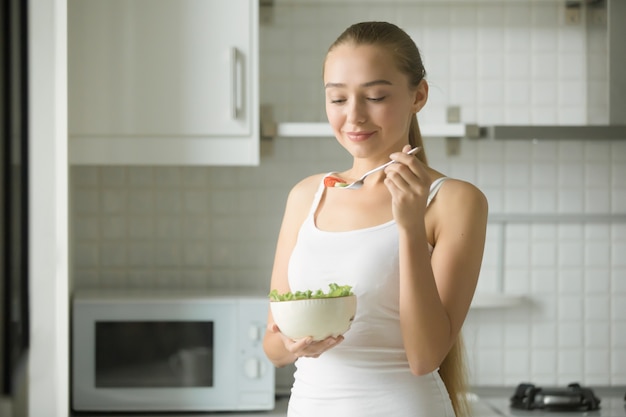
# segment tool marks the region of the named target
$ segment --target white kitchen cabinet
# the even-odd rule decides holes
[[[68,0],[69,158],[71,164],[208,165],[257,165],[259,160],[258,33],[258,0]]]

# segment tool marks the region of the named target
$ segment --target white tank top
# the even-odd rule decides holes
[[[399,253],[398,230],[395,220],[371,227],[343,232],[322,231],[316,227],[314,216],[325,189],[322,181],[316,193],[310,212],[302,225],[288,265],[288,279],[291,291],[327,289],[329,283],[352,286],[357,299],[357,311],[353,322],[342,343],[317,358],[301,358],[296,361],[297,370],[289,406],[288,417],[352,417],[382,416],[407,417],[454,416],[446,389],[437,372],[418,377],[411,374],[403,345],[399,321]],[[447,177],[442,177],[433,182],[427,204],[432,200]]]

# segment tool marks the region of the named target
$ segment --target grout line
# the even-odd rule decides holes
[[[496,288],[496,292],[500,293],[504,293],[505,268],[506,244],[506,223],[501,223],[498,233],[498,248],[499,252],[498,257]]]
[[[504,224],[511,223],[626,223],[626,214],[537,214],[515,213],[499,213],[495,214],[489,214],[488,223],[500,223]]]

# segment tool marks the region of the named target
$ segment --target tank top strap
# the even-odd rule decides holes
[[[427,201],[427,206],[429,206],[431,202],[434,198],[439,190],[442,184],[449,178],[444,176],[437,179],[431,184],[430,189],[429,195]]]
[[[330,175],[335,174],[334,172],[329,172],[323,177],[314,196],[314,198],[309,212],[309,216],[315,215],[314,214],[318,207],[326,187],[325,187],[324,183],[324,179]]]

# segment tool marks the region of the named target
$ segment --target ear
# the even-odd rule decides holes
[[[412,112],[415,113],[419,112],[423,108],[427,101],[428,95],[429,87],[426,80],[422,79],[418,85],[414,92],[414,99],[412,105]]]

